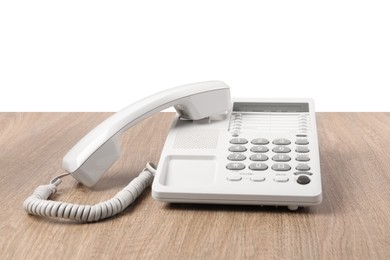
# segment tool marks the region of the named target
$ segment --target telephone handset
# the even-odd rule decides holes
[[[231,100],[229,87],[221,81],[210,81],[178,87],[158,93],[131,105],[110,117],[99,125],[78,142],[63,158],[63,168],[85,186],[93,186],[119,156],[119,138],[122,132],[149,116],[173,105],[178,113],[168,134],[157,168],[148,163],[143,171],[110,200],[94,205],[79,205],[47,200],[55,192],[63,176],[56,177],[49,184],[38,187],[30,197],[25,200],[24,207],[28,213],[42,216],[66,218],[90,222],[110,217],[122,211],[130,205],[146,187],[152,185],[152,196],[157,200],[165,202],[271,205],[282,205],[294,210],[301,206],[312,206],[321,203],[322,193],[319,154],[314,103],[311,99],[266,99],[256,98]]]
[[[79,141],[65,156],[63,160],[63,168],[81,183],[89,187],[93,186],[97,182],[101,176],[119,156],[120,152],[120,135],[129,128],[153,114],[173,106],[177,111],[181,118],[191,120],[197,120],[224,113],[231,107],[230,91],[229,87],[224,83],[220,81],[210,81],[208,82],[196,83],[170,89],[145,98],[127,107],[113,115],[100,124]]]
[[[197,120],[224,113],[228,111],[231,105],[230,88],[224,83],[220,81],[209,81],[186,85],[166,90],[141,100],[127,107],[108,118],[81,139],[63,158],[63,167],[68,173],[55,178],[47,185],[39,186],[30,197],[24,201],[23,206],[28,213],[43,216],[67,218],[91,222],[106,218],[119,213],[132,203],[145,188],[151,185],[155,172],[154,167],[150,164],[127,186],[112,199],[95,205],[80,205],[48,200],[48,198],[56,192],[57,187],[61,182],[61,178],[69,174],[83,184],[89,187],[93,186],[119,156],[120,150],[120,134],[146,118],[156,113],[172,106],[176,109],[180,117],[187,120]]]

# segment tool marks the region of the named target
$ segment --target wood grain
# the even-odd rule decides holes
[[[0,113],[0,205],[3,211],[0,217],[0,259],[91,259],[100,258],[121,259],[244,259],[390,259],[390,113],[317,113],[324,201],[320,206],[290,212],[284,208],[250,206],[166,204],[152,200],[149,188],[131,207],[118,216],[99,223],[82,224],[30,216],[23,211],[22,202],[38,185],[46,183],[53,177],[62,173],[61,166],[62,157],[78,140],[98,123],[110,115],[110,113]],[[78,203],[94,203],[110,198],[134,177],[148,161],[157,162],[173,117],[174,113],[160,113],[129,130],[123,137],[121,158],[92,190],[79,185],[70,177],[65,179],[54,199]]]

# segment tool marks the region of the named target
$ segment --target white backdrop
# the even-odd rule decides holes
[[[0,1],[0,111],[115,111],[145,96],[170,87],[193,82],[215,79],[222,80],[231,86],[233,97],[311,97],[315,99],[317,111],[390,111],[389,95],[385,93],[390,85],[390,1],[384,1],[244,1],[215,1],[211,0],[183,1],[95,1]]]

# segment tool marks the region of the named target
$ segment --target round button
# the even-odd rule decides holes
[[[301,175],[297,178],[297,182],[302,185],[306,185],[307,184],[311,182],[309,181],[311,181],[309,177],[305,175]]]

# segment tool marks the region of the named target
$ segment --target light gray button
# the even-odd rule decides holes
[[[249,169],[256,171],[266,170],[269,167],[266,164],[262,163],[252,163],[249,165]]]
[[[277,146],[273,148],[272,151],[276,153],[288,153],[292,150],[288,147],[284,146]]]
[[[232,170],[241,170],[245,168],[245,165],[242,163],[228,163],[226,167],[227,169]]]
[[[233,146],[229,147],[229,151],[234,152],[244,152],[248,149],[244,146],[238,145]]]
[[[276,154],[278,155],[274,155],[272,158],[273,161],[282,162],[290,161],[291,159],[291,157],[285,154]]]
[[[264,153],[269,151],[269,149],[265,146],[254,146],[253,147],[252,146],[250,150],[251,152],[260,153]]]
[[[309,175],[310,176],[314,174],[310,172],[309,172],[295,172],[294,175]]]
[[[276,171],[288,171],[292,168],[291,167],[289,164],[283,163],[276,163],[278,164],[274,164],[271,168]]]
[[[274,179],[275,182],[288,182],[289,180],[289,178],[285,176],[275,176]]]
[[[291,141],[285,138],[278,138],[280,139],[275,139],[273,142],[273,144],[278,145],[287,145],[291,144]]]
[[[245,144],[249,142],[245,139],[243,138],[242,138],[232,138],[230,141],[230,143],[235,144]]]
[[[242,161],[246,159],[246,156],[244,154],[238,153],[234,153],[227,156],[228,160],[233,161]]]
[[[306,146],[297,146],[295,151],[298,153],[308,153],[310,151],[308,147]]]
[[[238,175],[232,175],[230,176],[229,177],[228,175],[227,180],[232,181],[241,181],[242,179],[242,177]]]
[[[260,175],[255,175],[251,177],[250,180],[254,182],[261,182],[265,180],[265,177]]]
[[[296,158],[297,161],[300,161],[305,162],[310,160],[310,157],[307,155],[298,155]]]
[[[257,139],[253,139],[251,142],[252,144],[259,145],[265,145],[269,143],[270,142],[266,139],[262,138],[255,138]]]
[[[254,154],[250,156],[250,160],[255,161],[264,161],[268,160],[268,156],[264,154]]]
[[[311,169],[309,165],[305,164],[299,164],[296,166],[296,170],[301,171],[309,171]]]
[[[300,145],[308,145],[309,144],[308,139],[304,138],[301,138],[296,140],[295,144]]]

